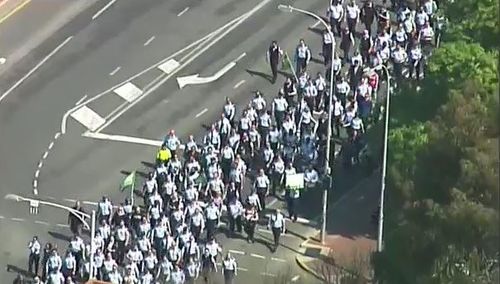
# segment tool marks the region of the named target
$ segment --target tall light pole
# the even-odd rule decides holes
[[[332,123],[332,119],[334,87],[334,67],[331,62],[330,71],[330,80],[329,97],[327,138],[326,152],[326,156],[324,170],[325,177],[328,177],[329,181],[329,185],[324,187],[323,193],[322,208],[322,216],[321,239],[321,243],[325,244],[326,230],[327,209],[328,197],[328,192],[329,188],[332,188],[332,180],[330,163],[331,149]],[[316,19],[324,26],[333,40],[334,36],[330,26],[319,16],[312,12],[294,7],[290,5],[283,5],[278,5],[278,9],[285,11],[292,12],[296,12],[308,15]],[[334,58],[335,50],[335,44],[332,43],[332,47],[331,54]]]
[[[93,261],[94,255],[94,241],[95,235],[96,217],[96,213],[93,209],[91,215],[84,213],[73,208],[56,203],[46,201],[37,199],[28,198],[13,194],[9,194],[5,196],[5,199],[14,201],[19,202],[25,202],[29,203],[30,209],[30,214],[34,215],[38,214],[38,209],[39,205],[44,205],[60,209],[65,210],[71,214],[76,217],[83,223],[86,228],[91,230],[91,242],[90,261],[89,259],[90,267],[90,279],[93,279],[94,265]],[[89,225],[85,218],[91,219],[91,223],[89,227]]]
[[[378,223],[377,251],[380,252],[383,250],[383,241],[384,219],[384,209],[386,178],[387,169],[388,147],[389,122],[390,114],[390,109],[391,81],[392,79],[390,75],[389,71],[385,65],[379,65],[373,69],[381,69],[384,71],[387,78],[387,89],[385,109],[384,130],[383,146],[382,169],[380,184],[380,197]]]

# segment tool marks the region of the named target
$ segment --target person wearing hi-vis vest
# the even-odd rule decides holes
[[[285,219],[283,215],[281,213],[279,209],[276,209],[274,213],[270,216],[268,226],[272,232],[273,235],[274,245],[272,249],[272,252],[276,252],[277,249],[279,244],[279,240],[282,233],[285,233]]]
[[[166,145],[162,145],[160,149],[158,151],[156,156],[157,164],[166,164],[169,160],[171,156],[171,152],[170,151],[167,147]]]
[[[236,260],[232,257],[230,253],[228,252],[222,264],[223,267],[222,272],[224,276],[224,283],[227,284],[231,284],[235,283],[234,279],[237,274],[237,265]]]

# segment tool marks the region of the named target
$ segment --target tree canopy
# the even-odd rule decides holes
[[[443,43],[430,59],[420,95],[402,86],[391,107],[396,108],[391,118],[385,215],[384,250],[373,257],[376,277],[381,283],[497,283],[499,279],[498,263],[499,215],[499,119],[497,50],[499,34],[497,19],[498,1],[488,0],[459,0],[443,3],[442,9],[449,20],[448,32]],[[432,115],[418,116],[424,111]],[[413,119],[407,117],[413,115]]]

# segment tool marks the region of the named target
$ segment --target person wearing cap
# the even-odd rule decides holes
[[[226,255],[225,259],[223,260],[222,267],[223,265],[222,273],[224,277],[225,284],[232,284],[234,283],[234,279],[237,274],[237,265],[236,260],[232,257],[229,251]]]
[[[282,233],[285,233],[285,219],[283,215],[281,213],[279,209],[276,209],[274,213],[270,216],[268,226],[270,230],[271,230],[273,235],[274,245],[272,249],[272,252],[276,252],[277,249],[279,244],[280,237]]]
[[[37,236],[34,236],[32,240],[29,242],[28,247],[29,251],[28,266],[28,270],[31,274],[36,275],[38,275],[39,269],[40,255],[41,249],[41,245],[39,241]]]
[[[283,51],[282,50],[279,46],[277,42],[278,41],[273,41],[268,49],[266,56],[266,59],[270,66],[272,73],[272,78],[271,82],[274,84],[276,81],[278,73],[278,67],[283,55]]]

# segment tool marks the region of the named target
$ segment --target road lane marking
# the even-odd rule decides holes
[[[261,274],[260,272],[260,275],[265,276],[272,277],[276,277],[276,275],[271,273],[266,272],[262,272]]]
[[[38,168],[41,168],[43,165],[43,161],[40,161],[38,165]]]
[[[317,20],[319,21],[317,21],[311,26],[309,27],[312,29],[316,27],[321,24],[321,21]]]
[[[70,226],[66,224],[56,224],[56,226],[61,227],[63,227],[66,228]]]
[[[48,147],[49,151],[50,150],[52,149],[54,145],[54,141],[51,141]]]
[[[152,36],[142,45],[147,46],[155,39],[155,36]]]
[[[246,80],[242,80],[240,81],[234,85],[233,89],[237,89],[238,88],[246,82]]]
[[[125,84],[114,90],[114,93],[121,97],[128,102],[132,102],[143,94],[143,91],[131,82],[129,82]]]
[[[51,58],[69,42],[73,37],[74,36],[71,36],[67,38],[53,50],[46,56],[27,73],[21,78],[12,86],[0,96],[0,103],[14,90],[18,87],[35,72],[44,64]]]
[[[312,222],[311,221],[307,219],[300,217],[298,217],[296,221],[298,223],[304,224],[308,224]],[[271,214],[267,214],[265,215],[268,220],[271,216]],[[286,220],[288,221],[292,221],[289,217],[285,217]],[[269,206],[271,205],[266,205]]]
[[[101,117],[101,116],[91,109],[85,105],[84,105],[70,115],[73,118],[88,129],[92,131],[94,131],[98,128],[105,123],[105,119]]]
[[[172,73],[174,70],[180,66],[180,63],[173,59],[171,59],[158,66],[158,70],[159,69],[165,73],[168,74]]]
[[[33,181],[33,185],[35,191],[37,188],[38,182],[36,179]],[[36,193],[35,195],[37,195]]]
[[[73,199],[68,199],[66,198],[62,200],[73,203],[76,203],[77,200]]]
[[[92,205],[96,206],[97,205],[99,204],[97,202],[87,201],[82,201],[83,204]],[[114,207],[116,207],[115,205]]]
[[[36,220],[36,221],[33,222],[37,224],[45,225],[49,226],[50,224],[48,222]]]
[[[95,14],[92,16],[92,20],[95,20],[97,18],[111,6],[118,0],[112,0],[102,8]]]
[[[287,261],[283,259],[279,258],[271,257],[271,260],[275,261],[280,262],[286,263]]]
[[[182,11],[177,14],[177,17],[180,17],[181,16],[189,10],[189,7],[186,7],[186,8],[182,10]]]
[[[122,109],[103,124],[96,132],[100,132],[120,117],[126,112],[140,102],[150,94],[154,92],[179,71],[186,66],[192,62],[200,56],[210,48],[221,40],[228,34],[239,26],[259,10],[268,3],[273,0],[263,0],[257,5],[252,9],[241,16],[236,19],[238,19],[233,25],[228,28],[224,29],[222,33],[215,36],[216,33],[211,34],[209,37],[216,37],[212,41],[205,45],[197,52],[191,57],[184,62],[172,73],[168,75],[160,81],[155,85],[149,89],[139,98],[133,102],[127,105],[117,107]]]
[[[42,157],[42,159],[46,159],[48,156],[49,152],[47,151],[45,151]]]
[[[7,59],[3,57],[0,57],[0,65],[2,65],[6,63]]]
[[[1,18],[0,19],[0,24],[1,24],[9,18],[18,12],[23,8],[28,5],[31,1],[32,0],[27,0],[21,3],[13,9],[8,13]],[[0,7],[4,5],[7,1],[4,1]]]
[[[291,280],[291,282],[295,282],[299,280],[300,279],[300,275],[295,275]]]
[[[19,218],[11,218],[12,221],[22,222],[26,220],[25,219]]]
[[[265,257],[261,255],[252,253],[250,253],[250,257],[251,256],[256,258],[265,259]]]
[[[87,95],[85,95],[75,103],[75,106],[77,106],[81,104],[87,97]],[[55,139],[57,139],[56,137]]]
[[[118,67],[116,67],[113,71],[109,73],[110,76],[114,76],[121,68],[119,65]]]
[[[54,137],[54,139],[58,139],[60,137],[61,133],[59,132],[57,132]]]
[[[35,178],[39,178],[40,170],[41,169],[37,169],[35,172]]]
[[[237,267],[237,270],[244,271],[246,272],[249,271],[248,269],[240,267]]]
[[[0,215],[0,219],[4,219],[5,217]]]
[[[209,110],[206,108],[204,109],[195,115],[195,118],[197,118],[201,116]]]
[[[230,248],[229,252],[232,253],[241,255],[245,255],[245,252],[244,252],[237,250],[231,250]]]
[[[136,144],[153,146],[157,147],[161,147],[162,144],[163,146],[163,141],[147,139],[135,137],[118,135],[112,135],[100,133],[86,132],[82,134],[82,136],[95,139],[113,141],[120,142],[124,142]]]

